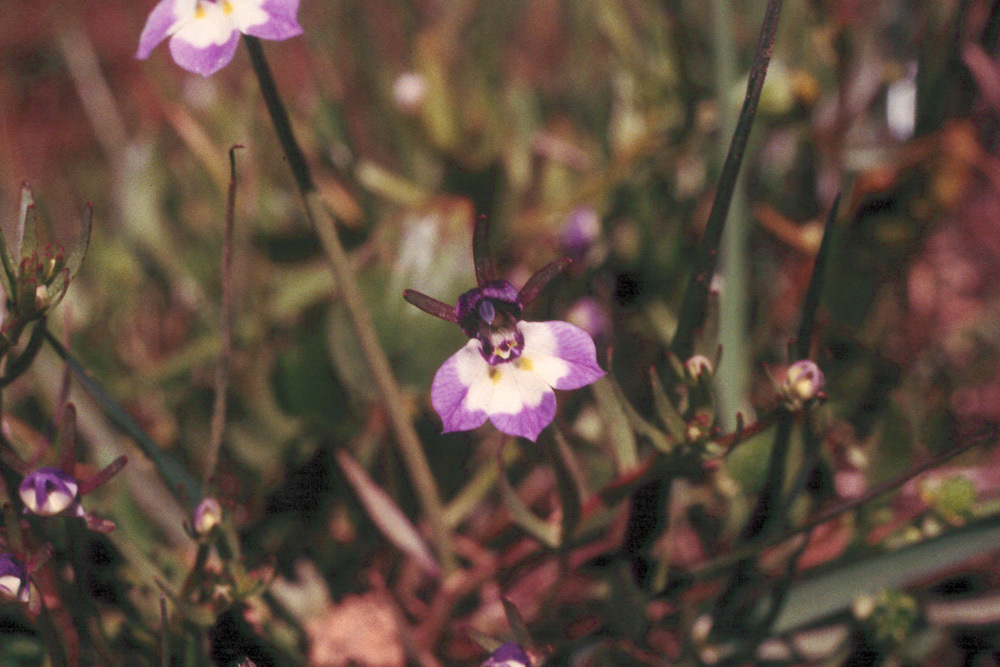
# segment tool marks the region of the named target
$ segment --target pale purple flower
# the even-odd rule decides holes
[[[174,61],[184,69],[207,77],[228,64],[234,56],[241,34],[272,40],[282,40],[302,34],[302,29],[296,17],[300,0],[161,0],[153,9],[141,34],[136,58],[146,59],[155,47],[169,37],[169,48]]]
[[[455,308],[412,290],[404,292],[405,299],[426,312],[459,325],[471,340],[442,365],[435,375],[431,389],[432,404],[442,419],[444,433],[479,428],[488,418],[501,432],[534,440],[554,418],[556,410],[555,389],[565,390],[581,388],[605,375],[597,363],[595,346],[588,333],[573,325],[562,321],[528,322],[521,320],[523,308],[535,298],[546,283],[569,264],[569,260],[556,260],[532,276],[520,291],[507,282],[493,278],[495,271],[485,252],[486,227],[480,221],[474,235],[474,256],[479,286],[462,294]]]
[[[28,574],[27,567],[13,556],[3,552],[0,556],[0,596],[11,598],[23,602],[28,602],[29,597]]]
[[[530,659],[523,649],[517,643],[505,643],[493,652],[490,657],[482,663],[481,667],[531,667],[531,663]]]

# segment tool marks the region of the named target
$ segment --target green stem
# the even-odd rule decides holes
[[[393,375],[385,354],[378,340],[372,320],[356,282],[346,253],[337,234],[333,218],[322,202],[313,182],[307,162],[295,137],[286,111],[273,79],[259,40],[245,35],[244,40],[277,136],[287,159],[304,204],[306,215],[319,237],[335,280],[339,287],[354,330],[375,383],[380,400],[386,412],[423,509],[431,525],[437,550],[445,572],[451,572],[456,565],[450,532],[444,518],[440,494],[421,444],[405,407],[406,403]]]

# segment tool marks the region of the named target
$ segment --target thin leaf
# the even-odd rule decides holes
[[[795,359],[805,359],[809,357],[815,319],[817,312],[826,270],[841,195],[839,191],[829,209],[824,232],[814,265],[810,281],[802,308],[802,314],[796,342],[796,352]]]
[[[37,212],[30,189],[26,184],[22,186],[20,213],[18,224],[15,234],[15,243],[13,260],[18,262],[28,257],[37,250]]]
[[[73,279],[79,270],[89,245],[92,228],[93,208],[92,204],[88,203],[84,211],[80,234],[72,251],[66,260],[67,282]]]
[[[976,557],[997,552],[1000,548],[1000,517],[992,517],[987,520],[946,535],[905,548],[844,565],[830,572],[794,586],[788,591],[784,607],[773,625],[773,634],[781,634],[850,608],[856,597],[874,590],[901,588],[932,577],[938,573],[956,570],[960,564]],[[766,601],[762,601],[760,609],[766,608]]]
[[[559,533],[560,527],[542,520],[527,507],[513,489],[503,470],[503,463],[498,459],[499,473],[498,478],[501,497],[516,524],[541,543],[553,550],[558,548],[560,543]]]
[[[615,381],[608,375],[594,383],[591,387],[604,423],[609,433],[611,443],[615,451],[619,471],[623,471],[633,468],[638,465],[638,446],[633,432],[629,425],[626,412],[622,404],[626,402],[623,396],[620,401],[618,393],[615,389]]]
[[[573,459],[568,445],[560,435],[556,434],[555,438],[545,437],[544,442],[555,476],[557,490],[560,500],[562,513],[561,532],[561,542],[565,543],[573,538],[581,514],[583,489],[581,487],[582,481],[579,477],[579,467]]]
[[[71,402],[65,406],[53,444],[53,449],[60,461],[60,466],[64,472],[72,475],[76,456],[75,452],[76,430],[76,408]]]
[[[682,441],[686,439],[686,425],[683,418],[667,395],[665,390],[655,370],[651,368],[649,373],[651,386],[651,391],[655,408],[660,419],[675,440]]]
[[[479,631],[472,627],[467,627],[462,630],[467,636],[475,642],[487,652],[491,654],[499,648],[504,643],[499,640]]]
[[[120,429],[135,440],[141,451],[152,460],[164,482],[182,506],[187,506],[195,499],[201,497],[200,483],[143,431],[97,380],[93,379],[81,365],[48,330],[44,330],[45,338],[59,356],[64,359],[82,385]]]
[[[718,185],[694,266],[686,288],[679,314],[677,330],[670,348],[681,360],[691,357],[695,333],[701,325],[705,312],[719,247],[736,184],[741,164],[763,86],[775,39],[782,2],[778,0],[769,0],[766,9],[748,80],[746,94],[729,149],[721,171]]]
[[[516,641],[522,648],[528,648],[533,646],[533,642],[528,631],[527,626],[520,612],[514,604],[506,597],[502,597],[501,600],[510,626]]]
[[[383,534],[389,540],[402,551],[416,560],[426,572],[436,577],[441,575],[441,568],[414,526],[387,493],[376,484],[345,449],[337,449],[336,458],[342,470],[373,522]]]

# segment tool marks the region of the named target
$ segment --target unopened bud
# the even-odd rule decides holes
[[[812,360],[798,360],[787,369],[785,382],[783,388],[788,398],[794,402],[800,404],[814,399],[824,387],[824,375]]]
[[[704,376],[711,376],[714,371],[712,362],[708,358],[703,355],[694,355],[685,362],[685,369],[692,380],[697,380]]]
[[[394,82],[392,92],[394,101],[403,113],[417,113],[427,97],[427,82],[421,74],[414,72],[407,72],[399,76]]]
[[[203,537],[207,535],[217,526],[221,523],[222,517],[222,508],[219,502],[213,498],[209,497],[202,500],[194,511],[192,523],[192,527],[196,535]]]

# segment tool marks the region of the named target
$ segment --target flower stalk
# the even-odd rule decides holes
[[[452,571],[456,565],[450,532],[445,522],[440,493],[418,436],[404,407],[405,402],[376,334],[369,312],[356,282],[346,253],[337,234],[332,216],[323,204],[311,176],[308,164],[295,136],[282,100],[279,94],[259,40],[251,36],[243,36],[274,128],[293,175],[302,200],[307,218],[318,234],[335,281],[339,288],[352,325],[375,383],[378,396],[388,417],[422,507],[431,525],[436,547],[445,573]]]

